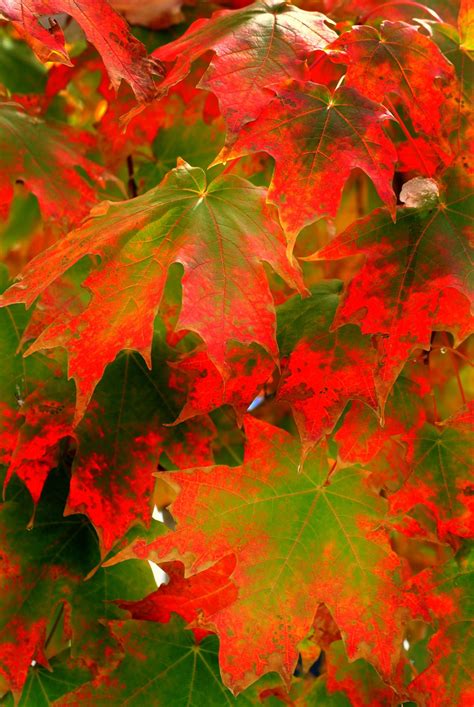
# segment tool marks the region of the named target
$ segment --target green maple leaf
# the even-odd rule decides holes
[[[367,657],[387,676],[396,664],[402,633],[402,599],[396,580],[398,562],[381,527],[386,511],[385,501],[366,487],[363,469],[356,467],[344,468],[330,476],[325,448],[321,446],[310,452],[301,467],[301,449],[298,443],[282,430],[249,417],[246,421],[247,444],[244,462],[240,467],[210,467],[159,475],[162,480],[181,490],[170,508],[177,523],[177,532],[167,534],[145,548],[140,544],[136,550],[159,561],[182,556],[192,574],[229,554],[236,554],[237,566],[232,578],[240,591],[236,602],[213,615],[210,620],[221,638],[220,661],[224,682],[235,691],[242,690],[265,672],[276,670],[289,682],[297,660],[296,644],[308,633],[318,602],[326,602],[344,636],[349,657]],[[307,559],[314,554],[314,563]]]
[[[76,689],[82,684],[89,681],[92,677],[91,671],[70,659],[68,649],[61,654],[53,657],[49,662],[49,667],[45,668],[39,664],[31,667],[20,699],[17,707],[49,707],[66,694]]]
[[[234,704],[238,707],[249,707],[256,704],[258,697],[255,690],[235,698],[229,690],[222,685],[218,661],[218,641],[216,636],[208,636],[197,644],[191,631],[183,630],[184,622],[175,615],[168,624],[130,620],[114,626],[113,631],[119,638],[127,653],[114,672],[83,686],[63,699],[62,705],[93,704],[100,707],[112,704],[120,704],[140,707],[146,703],[157,705],[175,705],[179,707],[222,707]],[[274,676],[271,682],[278,684]]]

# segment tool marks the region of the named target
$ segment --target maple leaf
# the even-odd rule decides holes
[[[278,340],[283,361],[281,383],[277,394],[279,398],[290,403],[305,449],[316,443],[325,434],[331,432],[348,401],[355,398],[374,408],[377,404],[373,371],[375,363],[375,350],[369,337],[361,336],[359,330],[353,326],[342,327],[333,332],[329,331],[338,305],[342,284],[338,281],[328,281],[311,288],[312,296],[299,303],[294,297],[278,308]]]
[[[237,597],[237,589],[231,578],[237,561],[233,555],[228,555],[211,567],[186,579],[182,562],[162,563],[161,568],[168,576],[168,582],[141,600],[132,602],[117,601],[119,607],[130,612],[133,619],[167,623],[170,619],[172,613],[177,613],[189,623],[194,622],[198,625],[206,620],[219,610],[233,603]],[[199,628],[194,628],[194,634],[198,640],[208,634],[206,630]]]
[[[455,417],[449,421],[449,425],[437,428],[428,424],[413,434],[412,451],[408,456],[408,476],[399,490],[390,497],[390,507],[392,512],[408,512],[419,503],[428,507],[436,519],[441,540],[445,540],[449,533],[470,538],[474,533],[474,504],[472,498],[474,488],[469,472],[472,456],[472,412],[471,419],[467,423],[462,413],[459,420]]]
[[[245,347],[237,345],[230,346],[227,356],[227,362],[231,370],[229,380],[224,380],[216,367],[209,358],[205,351],[197,351],[172,364],[177,376],[186,378],[188,391],[186,402],[176,421],[181,422],[191,417],[207,413],[227,403],[233,406],[239,420],[259,393],[272,374],[275,368],[275,362],[257,346]]]
[[[147,56],[144,46],[130,34],[126,22],[103,0],[23,0],[0,0],[0,15],[14,23],[16,28],[26,37],[39,57],[45,61],[60,61],[69,65],[70,59],[66,49],[63,34],[57,22],[51,22],[51,30],[46,29],[39,21],[40,16],[66,13],[75,19],[83,30],[87,38],[97,49],[101,55],[115,90],[123,78],[133,89],[137,99],[142,101],[149,100],[156,94],[152,74],[159,72],[159,65],[151,58]]]
[[[342,87],[332,91],[318,84],[293,80],[271,88],[276,95],[261,112],[257,119],[242,128],[235,140],[218,155],[214,163],[225,162],[253,152],[265,151],[275,159],[275,168],[267,199],[278,206],[280,216],[291,246],[300,230],[306,225],[323,216],[336,216],[344,185],[353,169],[359,168],[365,171],[373,181],[382,200],[394,211],[395,197],[391,186],[396,158],[395,148],[382,129],[382,124],[392,116],[379,104],[373,102],[353,89]]]
[[[44,498],[38,507],[36,517],[37,524],[33,529],[27,526],[31,516],[31,509],[24,494],[19,493],[15,500],[9,500],[0,508],[0,520],[2,580],[0,590],[1,622],[0,675],[16,696],[25,682],[32,660],[48,665],[43,649],[48,619],[54,609],[67,599],[79,576],[84,576],[90,568],[90,529],[84,517],[74,516],[63,518],[49,496]]]
[[[265,89],[271,85],[287,78],[304,79],[305,61],[312,52],[322,49],[336,38],[336,33],[327,26],[328,18],[317,12],[307,12],[281,0],[259,0],[250,6],[234,11],[227,10],[215,12],[211,18],[198,20],[177,40],[157,49],[152,55],[160,61],[167,63],[175,62],[160,85],[160,90],[164,91],[186,77],[193,62],[211,49],[216,54],[198,86],[213,92],[218,98],[221,111],[231,132],[238,132],[244,124],[256,118],[271,97]]]
[[[62,705],[93,704],[101,707],[111,703],[126,703],[138,707],[146,702],[153,704],[172,704],[199,707],[203,705],[231,705],[236,702],[231,693],[221,685],[217,653],[217,640],[215,636],[208,636],[198,646],[191,631],[183,630],[183,621],[174,616],[172,621],[166,624],[131,620],[122,623],[114,622],[113,631],[119,638],[126,651],[125,657],[110,675],[98,677],[63,698]],[[243,705],[249,705],[253,703],[242,698]]]
[[[1,211],[6,217],[14,194],[13,187],[16,181],[21,181],[37,197],[44,217],[55,220],[65,229],[80,222],[97,200],[96,191],[87,179],[80,174],[78,168],[82,169],[90,180],[103,188],[106,179],[114,178],[103,167],[89,160],[68,144],[78,138],[71,129],[64,127],[54,127],[37,118],[27,115],[17,103],[0,103],[0,150],[1,156],[0,179],[0,193],[2,197]]]
[[[132,352],[128,352],[114,362],[97,388],[87,414],[77,428],[78,450],[74,463],[67,509],[68,513],[85,512],[92,522],[99,536],[102,554],[106,554],[118,539],[124,535],[131,525],[138,522],[148,527],[151,520],[152,507],[151,500],[154,484],[153,473],[156,469],[165,436],[159,424],[159,408],[161,401],[159,393],[147,379],[146,366],[144,372]]]
[[[138,601],[145,595],[151,592],[156,585],[148,563],[140,560],[129,560],[110,567],[101,567],[83,581],[77,582],[69,599],[71,607],[71,658],[81,665],[86,665],[96,674],[107,674],[116,666],[123,657],[123,647],[113,629],[112,620],[126,619],[127,613],[119,608],[119,599],[127,603]]]
[[[342,641],[336,641],[331,644],[326,651],[325,655],[327,663],[327,677],[326,681],[328,692],[332,694],[342,692],[347,696],[351,707],[369,707],[373,705],[388,705],[392,703],[394,696],[394,691],[382,681],[375,669],[366,661],[362,659],[349,663]]]
[[[77,389],[77,407],[76,420],[80,419],[105,368],[123,348],[134,349],[142,354],[149,367],[153,324],[162,296],[168,270],[172,263],[180,262],[185,270],[182,282],[184,299],[177,327],[193,330],[204,339],[210,357],[222,372],[225,368],[227,341],[233,339],[245,343],[258,342],[276,358],[277,350],[274,336],[275,318],[271,295],[261,261],[266,261],[292,286],[304,289],[299,271],[287,261],[284,248],[284,236],[265,204],[265,191],[233,175],[220,176],[207,186],[204,171],[181,163],[158,187],[135,199],[120,203],[105,202],[85,224],[32,261],[20,279],[2,298],[3,303],[24,302],[28,305],[54,280],[86,254],[102,255],[103,261],[87,278],[83,284],[93,293],[89,305],[77,316],[65,316],[45,330],[28,351],[64,345],[69,354],[69,376],[75,378]],[[94,362],[89,356],[94,347]]]
[[[400,22],[383,21],[379,29],[367,25],[354,27],[348,32],[343,33],[331,46],[330,50],[332,58],[348,65],[345,84],[358,90],[373,100],[391,107],[390,94],[396,94],[412,119],[415,129],[439,138],[445,133],[448,123],[446,112],[446,85],[454,79],[453,67],[430,38],[420,33],[419,26]]]
[[[140,556],[147,554],[160,562],[180,554],[193,574],[229,554],[236,554],[237,564],[232,578],[240,594],[234,604],[213,614],[212,625],[220,636],[220,666],[225,683],[239,692],[267,671],[277,670],[287,682],[291,678],[297,659],[296,643],[308,634],[318,603],[326,603],[345,638],[350,660],[365,654],[385,674],[390,673],[397,655],[403,609],[395,580],[398,562],[382,532],[376,530],[385,513],[385,502],[371,493],[365,485],[363,471],[355,467],[338,471],[328,479],[329,467],[323,445],[309,453],[301,470],[301,447],[288,433],[248,416],[245,423],[247,439],[244,463],[239,467],[218,466],[160,475],[162,479],[181,491],[171,508],[178,530],[158,539],[146,548],[139,547]],[[317,566],[306,562],[316,543],[320,548]]]
[[[0,94],[16,104],[0,104],[0,249],[11,274],[26,271],[1,300],[0,323],[0,480],[5,501],[0,507],[0,702],[23,705],[92,704],[274,705],[354,707],[407,701],[457,707],[472,703],[469,539],[473,535],[469,396],[469,238],[471,234],[470,7],[451,7],[448,0],[435,0],[435,9],[412,5],[361,0],[306,0],[305,10],[277,0],[216,0],[228,10],[166,32],[139,31],[153,59],[104,0],[0,0],[0,11],[15,23],[0,30]],[[128,177],[128,193],[140,198],[98,206],[84,223],[111,174]],[[162,1],[117,0],[113,7],[144,12]],[[159,561],[170,582],[157,590],[147,558]],[[306,291],[291,251],[300,229],[307,226],[297,246],[310,295]],[[55,67],[41,65],[21,35],[41,58],[67,62]],[[185,12],[193,20],[208,12],[198,4]],[[339,39],[327,18],[312,8],[337,16]],[[211,161],[217,179],[209,185],[203,171]],[[47,244],[70,228],[78,228],[46,250]],[[121,182],[106,185],[119,200]],[[152,74],[161,70],[162,86],[154,86]],[[92,45],[85,50],[80,24]]]
[[[39,385],[36,389],[23,403],[18,415],[19,430],[4,483],[5,488],[14,473],[25,483],[35,504],[39,501],[45,481],[51,469],[57,466],[60,450],[59,444],[62,439],[72,435],[73,393],[70,386],[63,380],[59,381],[53,378],[48,381],[49,385]],[[50,390],[60,388],[60,394],[52,398]]]
[[[169,428],[164,428],[161,423],[168,420],[179,408],[168,388],[166,378],[150,374],[142,360],[132,352],[125,352],[107,371],[97,389],[88,412],[75,432],[78,442],[78,451],[74,461],[67,512],[83,512],[88,515],[99,535],[102,555],[106,555],[116,542],[135,524],[140,523],[146,528],[150,526],[152,510],[152,497],[155,481],[153,474],[156,470],[161,453],[165,448],[170,460],[187,465],[212,462],[211,445],[214,431],[207,418],[201,418],[198,425],[183,423],[171,436]],[[154,352],[155,370],[159,371],[160,349]],[[191,440],[186,440],[186,434],[190,434]]]
[[[30,669],[18,705],[24,707],[34,704],[38,707],[49,707],[67,693],[92,679],[91,671],[69,658],[69,651],[66,650],[50,659],[48,669],[38,663]]]
[[[383,426],[372,409],[358,401],[354,401],[344,418],[344,422],[334,435],[334,439],[338,444],[339,455],[345,462],[366,464],[382,450],[387,441],[396,436],[408,445],[412,445],[415,432],[422,426],[426,419],[426,414],[422,404],[422,396],[425,392],[421,386],[400,375],[391,391],[384,412]]]
[[[36,354],[28,359],[24,359],[21,352],[23,348],[22,335],[31,318],[31,312],[25,312],[23,307],[14,306],[3,309],[0,313],[0,327],[2,334],[0,338],[0,421],[2,432],[0,436],[0,459],[2,464],[10,464],[17,445],[21,426],[24,422],[24,403],[38,388],[42,389],[60,376],[60,363],[41,354]],[[4,289],[7,281],[2,267],[0,271],[0,289]],[[30,476],[31,458],[29,463],[25,463],[23,469],[24,476]],[[51,467],[47,465],[47,470],[43,466],[40,487]],[[33,454],[42,464],[43,454]],[[22,466],[25,459],[21,459],[16,467]],[[48,447],[47,443],[42,447],[45,451]],[[40,394],[36,393],[36,403]],[[45,433],[43,440],[49,436]],[[35,449],[39,451],[39,444]],[[32,451],[35,445],[33,440]]]
[[[472,703],[474,698],[472,664],[472,656],[474,652],[474,642],[472,628],[474,618],[472,610],[473,560],[472,547],[468,546],[442,568],[426,571],[414,580],[420,591],[427,619],[437,617],[438,629],[427,644],[432,657],[432,663],[415,678],[408,686],[410,696],[417,700],[438,707],[445,705],[460,707]]]
[[[102,552],[106,553],[135,523],[149,527],[152,509],[153,474],[164,447],[172,463],[185,466],[212,462],[211,445],[215,437],[215,429],[208,417],[180,424],[172,430],[162,425],[176,419],[186,396],[170,384],[168,368],[160,365],[170,352],[162,343],[164,326],[158,321],[153,354],[154,370],[151,374],[139,356],[128,351],[111,365],[96,391],[91,406],[81,425],[73,430],[74,402],[73,385],[65,381],[62,357],[48,358],[39,352],[25,359],[15,350],[35,333],[63,317],[64,306],[77,313],[85,305],[75,295],[73,277],[68,277],[59,288],[49,287],[44,308],[36,308],[31,316],[21,307],[13,306],[0,311],[4,335],[0,344],[0,360],[4,362],[0,383],[2,423],[6,431],[0,436],[2,461],[9,464],[4,481],[5,488],[15,473],[26,483],[36,505],[50,469],[56,466],[63,437],[75,438],[76,453],[68,505],[69,512],[86,512],[93,522],[100,538]]]
[[[469,307],[457,308],[456,322],[453,321],[452,303],[467,300],[472,297],[469,282],[470,263],[469,256],[469,240],[472,236],[472,190],[466,189],[454,174],[450,180],[446,179],[439,198],[431,197],[417,208],[399,207],[395,226],[387,209],[377,209],[365,218],[356,222],[316,254],[315,259],[336,259],[359,254],[365,254],[365,262],[349,284],[334,322],[333,328],[349,322],[357,323],[364,334],[379,335],[379,360],[376,373],[379,397],[383,403],[405,362],[415,348],[429,348],[432,329],[443,330],[448,323],[455,338],[466,336],[470,329]]]
[[[151,519],[153,490],[155,483],[153,476],[164,448],[173,463],[185,465],[212,463],[211,445],[216,431],[208,418],[200,418],[199,422],[186,422],[172,431],[161,424],[177,414],[183,398],[170,389],[165,375],[152,375],[138,356],[128,351],[114,362],[97,388],[88,412],[78,427],[73,429],[73,392],[64,380],[53,378],[36,389],[23,403],[18,424],[19,432],[12,443],[13,451],[4,486],[15,473],[23,480],[37,505],[50,469],[54,467],[60,451],[60,441],[65,437],[75,437],[76,449],[66,513],[85,512],[98,532],[102,556],[106,554],[136,523],[149,528]],[[158,362],[163,354],[159,346],[154,352],[155,370],[159,371]]]

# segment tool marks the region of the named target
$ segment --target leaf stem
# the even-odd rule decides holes
[[[44,646],[44,650],[46,651],[55,633],[62,618],[64,611],[64,603],[61,603],[54,621],[50,631],[45,641]]]
[[[470,359],[465,355],[451,346],[444,346],[438,345],[432,347],[434,351],[435,350],[445,349],[449,351],[453,356],[457,356],[458,357],[471,367],[473,367],[474,365]]]
[[[328,472],[326,479],[323,485],[326,486],[330,484],[330,480],[335,471],[338,461],[338,459],[336,458]]]
[[[127,164],[128,176],[128,181],[127,185],[128,191],[130,198],[134,198],[138,196],[138,190],[137,185],[135,180],[134,165],[133,159],[132,155],[128,155],[126,159]]]

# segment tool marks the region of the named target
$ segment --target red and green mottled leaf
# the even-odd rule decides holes
[[[278,206],[280,217],[291,243],[304,226],[323,216],[335,216],[340,202],[343,188],[353,169],[360,168],[369,175],[383,201],[394,211],[395,201],[392,185],[396,155],[395,148],[383,131],[383,123],[391,117],[384,107],[366,98],[355,90],[344,86],[332,92],[326,86],[293,80],[271,88],[276,95],[260,113],[259,117],[240,131],[235,141],[221,151],[215,162],[223,162],[254,152],[265,151],[275,159],[275,168],[267,199]]]
[[[426,421],[426,414],[422,402],[422,396],[425,391],[421,386],[401,376],[397,380],[389,396],[384,412],[383,425],[372,409],[358,401],[354,401],[344,418],[343,424],[333,437],[338,444],[339,457],[346,462],[366,464],[383,449],[385,443],[392,437],[396,437],[408,445],[412,443],[415,432]]]
[[[52,397],[48,386],[39,384],[35,391],[24,401],[18,414],[19,431],[5,479],[5,487],[14,473],[26,484],[35,504],[38,502],[46,479],[51,469],[57,466],[59,455],[59,444],[62,439],[72,435],[72,419],[74,410],[73,399],[73,392],[65,380],[51,379],[49,387],[61,393]]]
[[[278,338],[281,354],[283,358],[281,383],[277,394],[278,398],[290,403],[301,437],[306,448],[319,441],[323,435],[331,432],[349,400],[356,399],[377,410],[377,401],[373,373],[376,360],[376,353],[370,338],[362,335],[356,326],[344,326],[332,332],[330,328],[338,305],[342,284],[338,281],[328,281],[312,288],[310,297],[302,301],[300,297],[293,297],[278,308]]]
[[[154,480],[152,475],[157,467],[165,436],[159,423],[161,399],[160,392],[148,381],[146,367],[137,360],[132,352],[126,352],[109,369],[97,389],[87,414],[77,428],[78,450],[74,463],[67,508],[69,512],[82,512],[87,514],[97,531],[104,555],[136,522],[148,527],[151,520]]]
[[[20,180],[37,197],[44,217],[53,219],[65,229],[78,223],[87,215],[93,204],[97,201],[96,190],[89,182],[103,187],[106,179],[110,177],[104,168],[83,156],[76,145],[75,148],[67,143],[74,142],[79,138],[70,129],[54,127],[37,118],[32,117],[25,113],[19,105],[12,103],[2,103],[0,108],[0,192],[2,199],[0,214],[7,216],[13,195],[13,188],[16,181]],[[77,169],[83,169],[89,179],[84,178]]]
[[[437,620],[438,629],[427,644],[432,657],[432,663],[411,682],[408,688],[413,699],[437,707],[451,706],[460,707],[471,704],[474,699],[473,680],[474,676],[472,667],[473,663],[474,649],[472,585],[474,580],[472,547],[459,552],[458,557],[439,570],[427,571],[415,579],[422,592],[425,611]]]
[[[84,581],[77,583],[70,599],[71,611],[71,656],[80,665],[86,665],[95,673],[109,673],[123,657],[123,647],[118,636],[114,633],[112,620],[123,619],[128,616],[117,604],[118,600],[129,602],[138,601],[153,590],[156,585],[152,572],[147,562],[136,560],[132,560],[119,563],[111,567],[101,567]]]
[[[441,138],[449,126],[449,117],[446,113],[446,87],[454,76],[453,67],[430,38],[420,33],[418,26],[405,23],[384,21],[378,29],[367,25],[354,27],[351,31],[343,33],[331,46],[334,58],[348,65],[344,84],[356,89],[372,100],[383,103],[393,94],[399,97],[412,120],[415,128],[430,136]]]
[[[147,57],[145,47],[130,34],[126,22],[103,0],[0,0],[0,15],[13,22],[19,31],[23,33],[41,59],[57,61],[69,64],[70,60],[65,44],[64,36],[57,22],[53,22],[51,32],[38,21],[41,16],[53,16],[59,13],[66,13],[75,19],[83,30],[87,38],[98,50],[108,71],[112,83],[117,90],[122,79],[129,83],[139,100],[149,100],[156,93],[152,75],[158,68],[151,58]]]
[[[198,425],[185,423],[172,431],[161,424],[166,421],[171,421],[180,407],[168,390],[166,378],[149,372],[141,358],[132,352],[125,352],[107,371],[97,389],[87,413],[75,431],[78,441],[78,450],[74,463],[67,508],[69,512],[83,512],[88,515],[99,535],[102,553],[106,554],[135,523],[149,528],[153,506],[152,500],[155,481],[153,476],[164,449],[172,461],[182,465],[210,463],[212,459],[211,448],[213,429],[207,418],[201,418]],[[154,361],[158,371],[159,353],[155,352]]]
[[[244,347],[237,344],[231,347],[227,356],[227,362],[231,371],[229,379],[224,380],[216,367],[204,351],[194,352],[173,365],[177,376],[185,378],[188,390],[186,402],[176,421],[180,422],[194,416],[205,414],[225,404],[229,404],[233,406],[239,418],[246,412],[249,406],[260,392],[272,374],[275,368],[275,363],[271,357],[256,346],[250,347]]]
[[[49,497],[37,509],[35,526],[27,528],[32,514],[25,495],[16,501],[9,501],[2,506],[0,513],[1,552],[0,621],[1,646],[0,651],[0,678],[16,695],[21,690],[33,659],[45,665],[44,646],[48,621],[56,607],[68,599],[79,577],[84,576],[91,567],[91,558],[96,556],[91,545],[90,529],[85,518],[78,516],[63,519]]]
[[[164,474],[160,477],[181,491],[170,509],[177,523],[177,531],[166,535],[147,547],[136,546],[140,556],[148,555],[160,562],[181,555],[193,574],[229,554],[236,554],[237,565],[232,578],[239,591],[238,601],[212,616],[212,623],[221,638],[220,663],[224,682],[239,692],[267,671],[276,670],[289,682],[297,660],[296,644],[309,632],[318,603],[326,603],[345,638],[349,658],[367,656],[386,674],[390,673],[397,659],[403,610],[395,579],[398,563],[380,526],[385,513],[385,502],[366,488],[363,470],[354,467],[336,472],[330,478],[325,448],[320,447],[309,453],[301,469],[301,446],[286,432],[248,417],[245,425],[247,440],[244,464],[239,467],[218,466]],[[308,563],[307,557],[318,546],[318,563]]]
[[[154,476],[161,455],[165,450],[172,463],[183,466],[212,463],[211,446],[215,436],[215,429],[209,418],[201,417],[195,421],[185,422],[172,430],[162,424],[176,416],[183,397],[169,391],[165,376],[152,375],[137,355],[127,352],[109,368],[97,389],[88,412],[76,429],[72,428],[73,406],[70,402],[68,407],[57,400],[48,398],[29,415],[31,404],[28,399],[25,422],[22,426],[7,478],[15,471],[25,481],[36,503],[49,469],[58,453],[58,442],[66,435],[75,436],[77,443],[77,451],[73,464],[67,513],[83,512],[87,514],[99,536],[101,552],[104,556],[136,524],[149,528],[153,506]],[[155,352],[155,363],[159,356]]]
[[[254,692],[248,700],[244,694],[236,698],[222,685],[219,670],[216,636],[209,636],[197,644],[191,631],[184,630],[182,621],[174,617],[169,623],[163,624],[146,621],[131,620],[120,623],[114,622],[112,630],[119,638],[125,651],[125,656],[116,669],[109,675],[101,676],[63,698],[62,705],[92,704],[102,707],[107,705],[124,703],[134,707],[140,707],[144,704],[201,707],[205,704],[211,707],[222,707],[226,705],[249,706],[256,703]]]
[[[22,335],[32,315],[19,306],[11,306],[0,311],[0,421],[1,430],[0,441],[0,463],[9,465],[18,442],[18,435],[25,418],[24,405],[30,396],[35,395],[38,406],[42,405],[41,394],[37,389],[43,390],[61,378],[61,363],[40,353],[25,359],[22,355],[24,348],[22,341]],[[2,290],[6,283],[5,273],[2,268],[0,272],[1,284]],[[34,459],[43,459],[38,446],[33,454]],[[24,472],[28,474],[32,473],[30,463],[25,463]],[[46,475],[51,467],[42,469]],[[36,442],[32,439],[32,452]],[[47,442],[43,448],[49,448]],[[23,461],[19,460],[22,466]]]
[[[392,704],[395,700],[394,691],[382,681],[375,669],[366,661],[362,659],[349,663],[342,641],[337,641],[332,643],[326,651],[327,671],[327,689],[330,694],[341,692],[346,695],[352,707],[372,707]]]
[[[159,89],[164,90],[180,81],[189,73],[192,62],[210,50],[216,54],[198,86],[211,91],[219,98],[220,108],[231,132],[237,132],[246,123],[255,119],[268,102],[271,95],[265,90],[271,85],[287,78],[303,79],[305,75],[305,61],[313,51],[322,49],[336,38],[336,33],[327,26],[327,17],[317,12],[307,12],[291,4],[277,0],[258,1],[249,6],[235,11],[224,10],[216,12],[211,19],[199,19],[178,39],[156,50],[153,56],[167,64],[174,61]]]
[[[73,430],[74,396],[71,386],[60,376],[62,368],[51,360],[45,374],[39,365],[44,357],[40,353],[24,360],[18,355],[18,364],[25,363],[32,370],[42,374],[43,380],[34,380],[35,389],[26,395],[20,406],[5,405],[5,418],[9,431],[2,445],[6,463],[11,457],[5,480],[5,487],[14,472],[22,479],[37,503],[50,469],[56,465],[61,438],[75,437],[77,447],[67,508],[69,512],[85,512],[99,534],[103,555],[135,524],[149,527],[153,506],[152,499],[155,482],[153,476],[164,448],[171,462],[185,466],[212,462],[211,445],[215,436],[215,429],[208,417],[183,423],[172,430],[162,424],[174,421],[183,403],[185,395],[170,387],[167,376],[169,369],[161,363],[166,353],[157,336],[154,354],[155,369],[152,374],[138,355],[127,352],[111,365],[97,389],[87,414],[77,428]],[[45,321],[57,319],[58,311],[54,308],[46,313]],[[4,318],[19,307],[10,307],[2,312]],[[14,345],[20,333],[12,331]]]
[[[182,307],[177,327],[194,330],[205,340],[210,359],[225,372],[228,341],[234,339],[243,343],[259,343],[276,358],[275,319],[271,295],[262,263],[266,261],[291,285],[304,290],[299,271],[286,260],[283,234],[265,203],[265,191],[237,177],[222,175],[208,185],[203,170],[181,164],[156,188],[133,200],[114,204],[106,201],[83,226],[33,260],[24,272],[20,283],[13,285],[3,298],[3,303],[24,302],[28,305],[56,278],[86,254],[102,255],[102,263],[90,273],[83,285],[91,291],[91,303],[78,315],[67,315],[47,328],[28,351],[63,346],[69,353],[69,376],[75,378],[77,390],[77,420],[81,417],[105,368],[123,348],[140,352],[149,366],[153,324],[163,293],[169,267],[178,262],[184,266]]]
[[[472,467],[472,413],[467,423],[462,413],[458,422],[456,417],[443,426],[425,425],[419,432],[415,432],[411,441],[412,449],[408,456],[408,476],[400,489],[390,497],[390,506],[393,513],[408,512],[418,504],[424,504],[436,518],[440,539],[445,540],[448,534],[470,537],[474,536],[474,486],[471,473]]]
[[[379,335],[379,360],[377,370],[377,385],[380,398],[385,398],[407,359],[415,348],[429,348],[432,329],[445,329],[448,323],[455,337],[466,338],[472,325],[468,307],[458,308],[454,322],[452,303],[467,299],[473,297],[469,277],[470,269],[470,242],[472,238],[472,191],[458,185],[453,175],[438,199],[430,199],[418,208],[399,207],[395,225],[386,209],[378,209],[340,234],[317,254],[318,259],[336,259],[361,254],[365,255],[365,262],[349,284],[333,326],[338,326],[350,322],[357,323],[364,334]]]

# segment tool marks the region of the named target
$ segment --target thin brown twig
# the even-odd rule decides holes
[[[129,197],[134,198],[138,196],[138,190],[137,185],[135,179],[134,164],[132,155],[128,155],[126,160],[127,164],[128,176],[128,181],[127,185]]]

